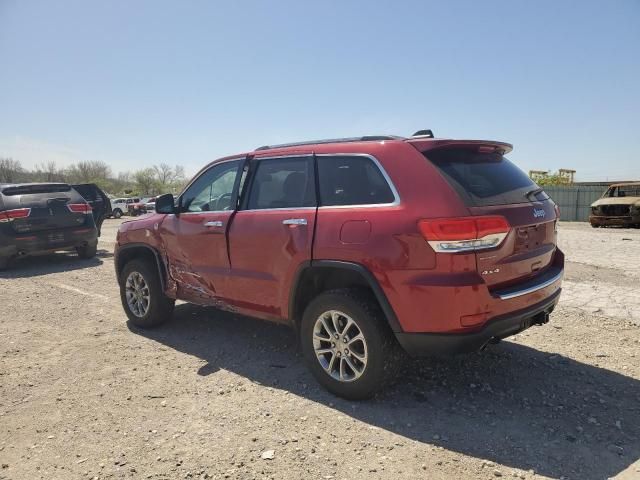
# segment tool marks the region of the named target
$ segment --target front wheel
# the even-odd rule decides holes
[[[122,211],[120,209],[117,209],[113,210],[112,214],[115,219],[118,219],[122,217]]]
[[[129,320],[138,327],[147,328],[157,326],[164,323],[172,317],[175,301],[164,294],[157,269],[147,261],[134,260],[126,264],[120,276],[120,284],[121,302]]]
[[[306,361],[314,376],[326,389],[338,396],[353,400],[369,398],[386,385],[393,377],[401,355],[398,346],[379,306],[373,296],[356,290],[345,289],[327,292],[320,295],[311,302],[304,313],[300,330],[301,348]]]

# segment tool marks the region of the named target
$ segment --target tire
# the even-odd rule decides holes
[[[599,228],[599,225],[597,224],[591,223],[592,228]]]
[[[333,394],[351,400],[359,400],[369,398],[388,384],[394,377],[402,357],[400,349],[375,298],[369,292],[352,289],[342,289],[325,292],[316,297],[305,310],[300,327],[300,335],[301,349],[310,370],[319,383]],[[344,328],[336,340],[335,333],[340,329],[334,327],[331,312],[338,312],[337,317],[338,327]],[[323,339],[328,336],[327,327],[333,330],[332,342]],[[320,355],[316,355],[316,349],[331,351]],[[364,341],[356,339],[358,331],[362,334]],[[345,343],[343,334],[352,337]],[[322,325],[320,317],[324,317],[327,322]],[[346,327],[350,320],[356,324]],[[364,358],[367,362],[361,362],[358,358]]]
[[[140,260],[132,260],[124,266],[119,280],[121,297],[121,301],[128,318],[132,324],[142,328],[146,328],[155,327],[164,323],[170,319],[174,308],[175,300],[169,298],[164,294],[156,266],[148,262]],[[146,303],[147,307],[144,310],[145,302],[143,301],[138,305],[142,307],[135,311],[135,306],[130,306],[127,297],[127,290],[128,281],[130,287],[135,288],[136,280],[140,276],[147,288],[146,290],[148,299]],[[139,292],[145,293],[144,287]]]
[[[75,247],[79,257],[83,259],[90,259],[95,257],[97,252],[97,242],[92,244],[88,244],[80,247]]]
[[[113,210],[112,214],[115,219],[117,219],[121,218],[123,213],[122,212],[120,209],[116,208],[117,209]]]

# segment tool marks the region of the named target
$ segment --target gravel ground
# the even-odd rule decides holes
[[[335,398],[318,387],[302,363],[293,335],[287,328],[187,304],[177,306],[174,321],[161,328],[143,332],[127,325],[119,300],[112,255],[117,220],[106,221],[97,259],[86,261],[62,254],[26,259],[0,279],[0,479],[117,479],[124,478],[177,479],[229,478],[234,479],[423,479],[562,478],[571,479],[640,478],[640,390],[639,346],[640,296],[640,230],[593,230],[586,224],[561,224],[559,240],[567,255],[567,279],[561,303],[548,325],[532,329],[477,354],[447,359],[410,361],[396,385],[371,401],[354,403]]]

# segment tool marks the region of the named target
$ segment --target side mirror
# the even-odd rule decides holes
[[[169,214],[176,213],[175,202],[173,194],[165,194],[157,197],[155,205],[155,209],[157,213]]]

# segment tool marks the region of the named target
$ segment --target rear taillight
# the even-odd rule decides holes
[[[4,211],[0,212],[0,223],[4,223],[12,221],[16,219],[20,219],[29,217],[31,210],[30,208],[24,208],[20,209],[16,209]]]
[[[436,252],[444,252],[453,253],[480,250],[496,247],[500,245],[510,230],[510,226],[507,220],[501,216],[479,216],[475,217],[465,217],[438,219],[421,220],[417,223],[421,233]]]
[[[75,204],[67,204],[68,209],[72,212],[75,213],[79,213],[90,214],[92,211],[92,207],[88,204],[79,203]]]

